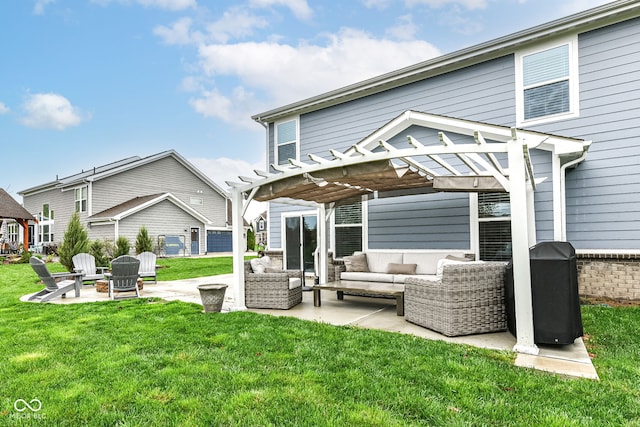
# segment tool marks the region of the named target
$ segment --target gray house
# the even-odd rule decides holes
[[[25,208],[38,219],[38,223],[31,226],[30,240],[35,247],[61,242],[69,220],[73,212],[78,212],[82,223],[86,226],[90,239],[102,239],[114,242],[120,236],[126,236],[133,245],[140,227],[145,226],[155,243],[159,255],[195,255],[210,252],[226,252],[231,250],[231,227],[228,215],[230,202],[228,194],[173,149],[143,158],[131,157],[18,192],[23,198]]]
[[[482,260],[514,260],[518,317],[518,346],[523,352],[533,351],[528,248],[541,241],[569,241],[577,249],[580,293],[638,300],[640,293],[640,172],[639,166],[640,143],[640,2],[621,0],[548,23],[253,116],[254,120],[266,127],[268,169],[254,178],[241,177],[242,183],[231,183],[234,204],[249,200],[269,201],[269,249],[283,251],[284,267],[299,268],[307,264],[304,237],[315,225],[321,254],[330,249],[337,258],[359,251],[455,249],[469,251]],[[326,276],[327,262],[321,260],[320,277]]]

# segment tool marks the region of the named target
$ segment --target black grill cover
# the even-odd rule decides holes
[[[534,341],[538,344],[572,344],[576,338],[582,336],[583,332],[581,317],[577,276],[577,263],[574,249],[569,242],[542,242],[530,248],[531,283],[534,327]],[[512,261],[510,262],[505,276],[505,300],[508,329],[515,337],[516,333],[515,320],[515,308]]]

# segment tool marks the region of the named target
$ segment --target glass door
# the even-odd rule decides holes
[[[317,215],[298,215],[296,216],[287,216],[285,219],[285,248],[286,268],[292,270],[301,270],[312,273],[315,271],[314,264],[314,255],[317,245]]]

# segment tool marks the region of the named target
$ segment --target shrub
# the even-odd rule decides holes
[[[124,236],[119,236],[116,242],[114,254],[114,258],[116,258],[123,255],[128,255],[130,251],[130,243],[128,239]]]
[[[149,236],[146,227],[142,226],[139,231],[136,238],[135,247],[136,255],[144,252],[149,252],[153,251],[153,241]]]
[[[104,267],[108,267],[109,263],[109,258],[106,252],[105,248],[105,244],[100,240],[96,240],[90,243],[89,253],[94,256],[95,260],[96,266]]]
[[[71,218],[68,224],[67,229],[64,234],[64,239],[58,250],[60,262],[69,272],[73,272],[73,264],[72,259],[76,254],[88,252],[89,244],[88,233],[81,223],[78,213],[74,213]]]

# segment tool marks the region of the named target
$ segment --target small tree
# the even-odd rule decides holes
[[[153,252],[153,240],[149,237],[148,232],[145,226],[142,226],[139,231],[136,238],[135,247],[136,255],[145,252]]]
[[[130,251],[130,243],[128,239],[124,236],[119,236],[116,242],[114,254],[114,258],[116,258],[122,255],[128,255]]]
[[[94,256],[95,260],[96,266],[104,267],[108,267],[109,263],[109,258],[106,252],[105,248],[105,244],[100,240],[96,240],[91,242],[89,249],[89,253]]]
[[[249,228],[247,234],[247,250],[251,251],[255,250],[255,234],[252,228]]]
[[[58,250],[60,262],[69,272],[73,272],[73,263],[72,259],[76,254],[88,252],[89,244],[88,233],[81,223],[78,213],[76,211],[72,216],[65,231],[63,241]]]

